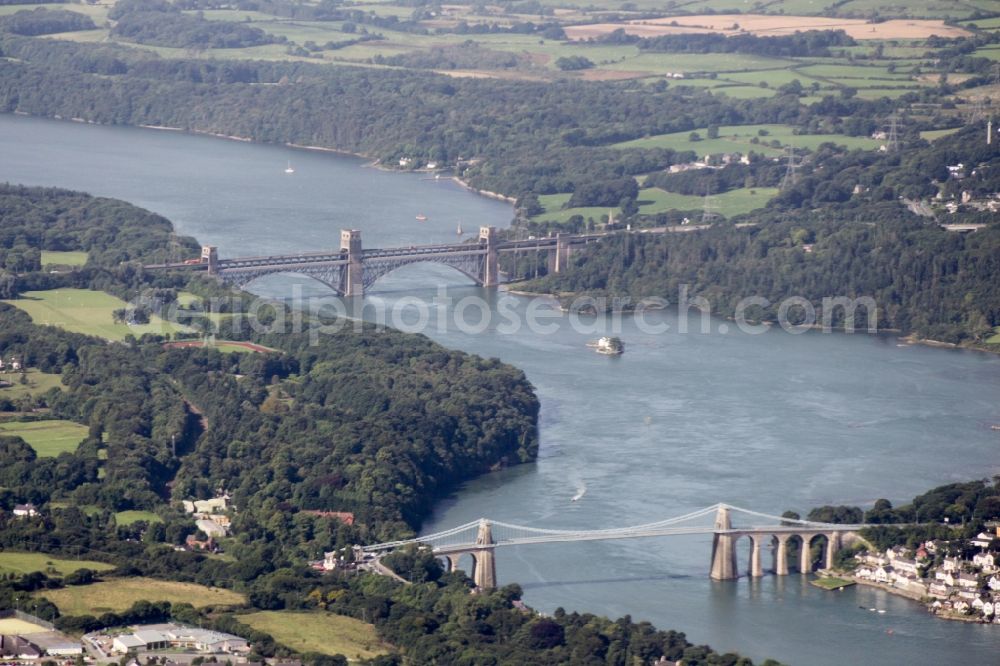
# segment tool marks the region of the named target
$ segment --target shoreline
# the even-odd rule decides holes
[[[259,141],[254,138],[203,130],[161,125],[155,125],[138,123],[133,125],[120,125],[124,127],[130,127],[160,131],[177,132],[189,134],[262,145],[282,146],[295,149],[323,152],[344,156],[354,157],[371,161],[361,166],[396,173],[406,173],[396,169],[388,168],[379,164],[379,160],[365,154],[322,146],[299,144],[293,142],[277,143],[270,143]],[[457,176],[450,176],[451,179],[465,189],[486,198],[503,201],[512,205],[516,204],[516,198],[490,191],[477,189],[461,179]],[[10,115],[112,127],[117,126],[80,118],[74,118],[68,119],[58,115],[49,116],[37,115],[18,110],[13,110]]]
[[[980,617],[957,615],[950,613],[939,613],[934,611],[926,600],[928,598],[917,593],[905,591],[890,585],[875,582],[859,578],[851,574],[844,574],[845,577],[853,581],[859,585],[881,590],[889,594],[916,602],[923,606],[928,613],[939,619],[951,621],[975,624],[995,624],[988,622],[983,622]]]

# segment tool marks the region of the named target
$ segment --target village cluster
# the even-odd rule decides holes
[[[955,543],[946,541],[927,541],[912,551],[897,545],[882,552],[865,551],[856,556],[857,566],[853,575],[859,582],[881,584],[909,597],[925,601],[931,611],[947,618],[1000,623],[1000,555],[990,550],[991,543],[1000,536],[1000,524],[990,524],[995,533],[982,532],[967,543],[980,550],[967,559],[956,555],[944,555],[945,552],[955,552]]]

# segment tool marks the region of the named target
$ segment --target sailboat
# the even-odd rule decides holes
[[[291,164],[288,160],[286,169],[283,171],[287,174],[293,174],[295,171]]]
[[[457,232],[456,232],[458,236],[462,236],[464,232],[463,232],[461,224],[459,223],[457,227]]]

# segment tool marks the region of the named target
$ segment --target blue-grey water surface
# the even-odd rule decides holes
[[[723,501],[772,514],[827,503],[865,504],[884,496],[898,503],[940,483],[988,477],[1000,470],[1000,435],[988,426],[1000,422],[1000,359],[986,354],[901,345],[892,337],[811,333],[793,336],[778,329],[752,336],[714,319],[709,333],[678,334],[675,313],[651,313],[648,322],[672,324],[668,334],[643,333],[628,316],[621,322],[627,353],[620,358],[601,357],[585,347],[606,319],[582,319],[593,331],[575,331],[566,316],[556,317],[554,334],[497,332],[498,298],[523,319],[529,299],[480,290],[446,267],[422,266],[403,269],[382,279],[367,297],[368,306],[399,304],[401,297],[431,302],[438,284],[448,284],[451,298],[482,295],[491,302],[492,327],[471,335],[452,328],[428,333],[447,346],[498,358],[523,368],[542,399],[540,461],[480,478],[440,505],[425,527],[428,533],[484,516],[520,524],[571,529],[610,527],[654,521]],[[367,247],[454,240],[456,226],[508,225],[511,206],[471,194],[450,181],[364,169],[359,159],[174,133],[0,116],[0,181],[59,186],[125,199],[169,217],[181,232],[219,246],[223,256],[336,248],[341,227],[360,228]],[[547,612],[557,607],[649,620],[719,649],[810,665],[879,664],[1000,663],[1000,628],[942,621],[929,616],[919,604],[861,586],[833,594],[809,586],[798,576],[718,583],[709,581],[709,537],[674,538],[528,546],[498,552],[500,583],[520,582],[528,604]],[[256,284],[256,291],[283,298],[295,280],[276,278]],[[323,297],[325,287],[306,282],[307,293]],[[296,174],[282,173],[290,159]]]

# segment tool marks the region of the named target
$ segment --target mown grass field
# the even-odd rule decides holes
[[[73,332],[101,337],[111,340],[121,340],[130,334],[138,337],[146,333],[163,334],[187,331],[187,328],[171,324],[153,315],[149,324],[131,326],[113,323],[113,311],[126,306],[125,302],[109,294],[102,292],[80,289],[61,289],[57,290],[25,292],[20,299],[2,301],[25,311],[36,324],[57,326]]]
[[[61,375],[45,373],[33,368],[29,368],[26,373],[27,384],[20,384],[20,373],[6,373],[0,372],[0,380],[11,385],[0,387],[0,397],[14,400],[23,396],[41,394],[52,388],[61,386]]]
[[[64,615],[99,615],[105,612],[118,612],[126,610],[139,600],[166,601],[173,603],[190,603],[196,607],[214,606],[235,606],[245,604],[245,597],[233,591],[193,584],[138,577],[109,580],[88,585],[68,587],[62,589],[37,592],[34,596],[44,596],[54,603]]]
[[[777,188],[760,188],[746,189],[740,188],[710,197],[711,211],[715,214],[727,217],[749,212],[762,207],[778,193]],[[658,188],[646,188],[639,191],[637,202],[641,213],[651,215],[673,210],[682,211],[703,211],[705,203],[704,196],[687,195],[668,192]],[[598,224],[610,213],[607,207],[579,207],[563,209],[562,207],[569,199],[571,195],[567,193],[539,196],[539,202],[547,211],[531,218],[536,221],[548,221],[565,222],[575,215],[580,215],[586,220],[591,219]],[[617,215],[620,212],[616,209],[610,209]]]
[[[328,613],[314,612],[264,611],[238,617],[240,621],[271,636],[278,642],[299,652],[315,652],[328,655],[341,654],[353,661],[375,657],[387,653],[391,647],[380,641],[373,626],[352,618]]]
[[[88,258],[87,252],[79,251],[43,251],[41,253],[41,262],[43,266],[53,265],[64,266],[83,266],[86,262]]]
[[[136,510],[127,510],[115,513],[115,521],[117,525],[123,526],[130,525],[141,520],[148,523],[163,523],[162,519],[156,514],[150,511]]]
[[[88,435],[88,428],[78,424],[62,420],[44,420],[42,421],[0,423],[0,434],[20,437],[33,448],[39,457],[54,457],[64,452],[73,452]]]
[[[0,573],[6,573],[25,574],[35,572],[55,571],[58,575],[63,576],[79,569],[85,568],[95,571],[109,571],[115,568],[113,565],[102,562],[87,560],[72,560],[62,559],[43,553],[6,551],[0,553]]]
[[[728,126],[719,127],[719,138],[707,139],[707,127],[695,130],[700,137],[698,141],[691,140],[689,131],[652,136],[614,144],[613,148],[669,148],[679,151],[692,150],[699,156],[738,152],[747,154],[751,151],[771,156],[781,155],[784,147],[790,145],[796,148],[814,149],[823,143],[830,142],[852,149],[877,149],[880,142],[866,137],[851,137],[836,134],[810,135],[795,134],[792,126],[775,124]],[[775,140],[779,143],[779,147],[770,146]]]

